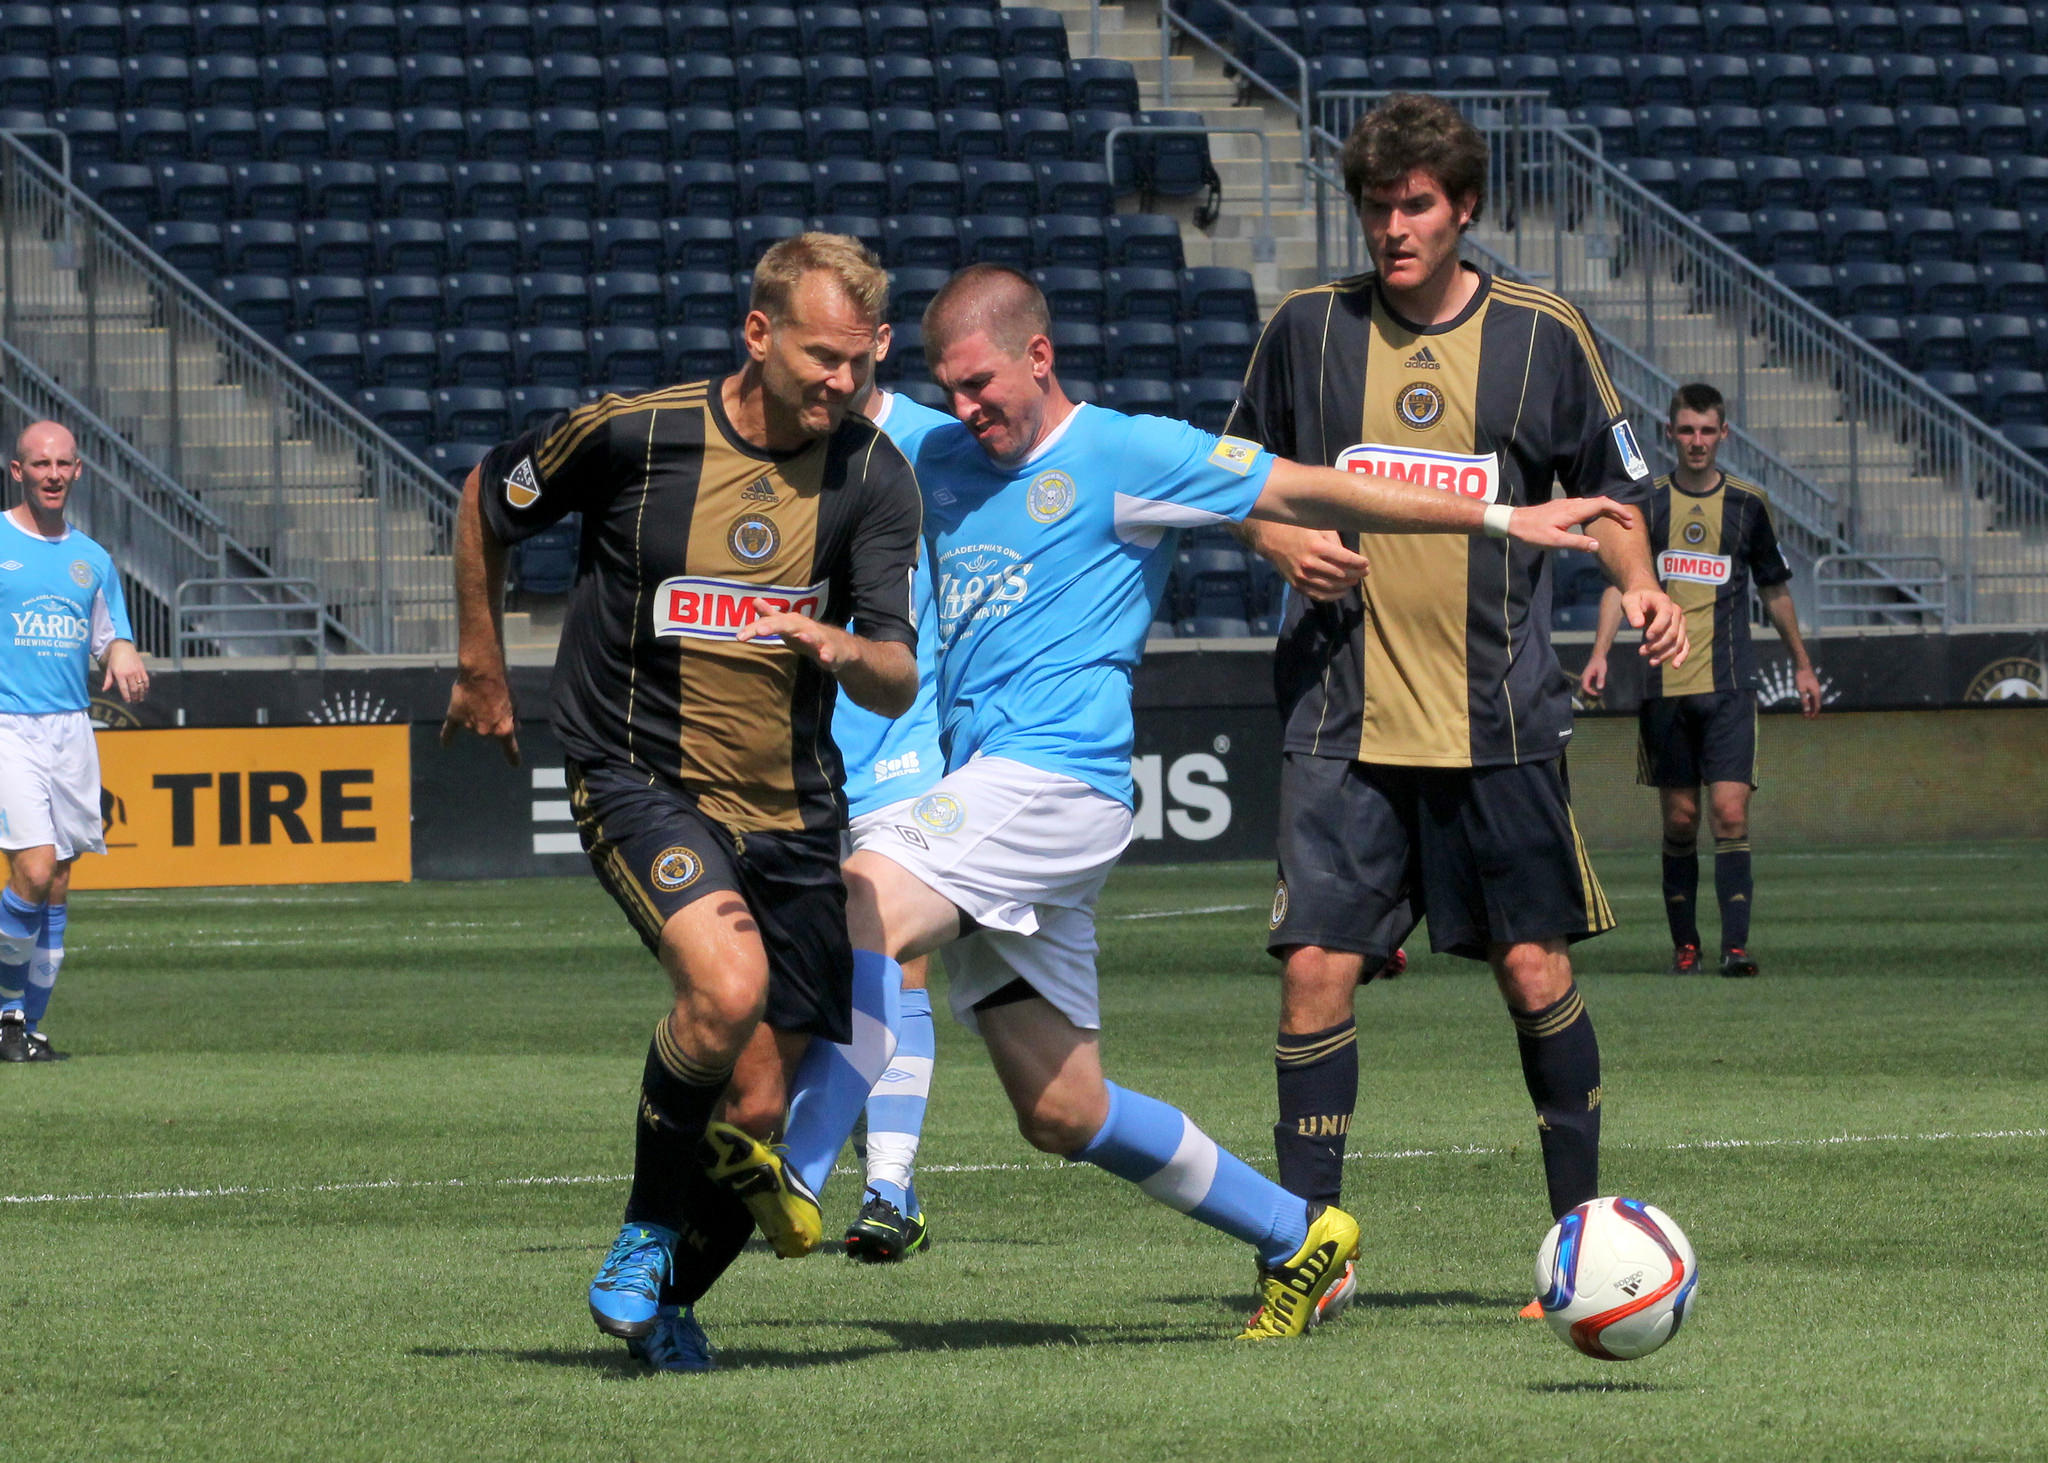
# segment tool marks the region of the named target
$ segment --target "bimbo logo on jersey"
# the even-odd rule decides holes
[[[1659,554],[1657,569],[1660,580],[1680,579],[1715,585],[1728,583],[1733,563],[1728,556],[1668,549]]]
[[[655,636],[732,641],[741,627],[762,616],[790,612],[822,618],[830,586],[826,582],[807,588],[753,585],[717,579],[678,576],[662,581],[656,592],[653,611]],[[781,644],[772,637],[763,643]]]
[[[1500,477],[1498,459],[1494,454],[1470,455],[1362,443],[1346,449],[1334,465],[1353,472],[1387,477],[1451,492],[1474,501],[1492,503],[1498,500]]]

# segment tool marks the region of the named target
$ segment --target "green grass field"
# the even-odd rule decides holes
[[[1433,956],[1360,1000],[1365,1084],[1346,1192],[1366,1231],[1361,1306],[1299,1345],[1232,1346],[1252,1278],[1248,1253],[1092,1169],[1057,1165],[1022,1146],[977,1044],[944,1019],[921,1183],[937,1248],[900,1268],[747,1253],[701,1310],[723,1362],[710,1377],[642,1376],[587,1320],[583,1294],[623,1202],[634,1083],[663,995],[658,972],[590,881],[80,895],[50,1030],[75,1061],[0,1071],[0,1457],[26,1459],[1344,1458],[1931,1459],[2048,1456],[2040,1377],[2048,1342],[2048,1039],[2039,951],[2048,945],[2048,844],[1759,854],[1758,982],[1666,979],[1654,856],[1599,860],[1624,928],[1581,949],[1581,975],[1605,1054],[1606,1186],[1665,1206],[1694,1239],[1704,1275],[1694,1318],[1666,1350],[1632,1365],[1593,1362],[1516,1316],[1548,1218],[1511,1029],[1483,969]],[[1269,1170],[1275,979],[1261,948],[1269,873],[1241,865],[1124,871],[1103,904],[1106,1053],[1113,1076],[1185,1107],[1218,1139]],[[859,1186],[845,1173],[826,1197],[829,1227],[850,1219]]]

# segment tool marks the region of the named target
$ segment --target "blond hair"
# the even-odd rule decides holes
[[[880,324],[888,315],[889,278],[873,251],[852,236],[819,232],[808,232],[777,242],[766,251],[755,268],[749,302],[749,311],[760,311],[778,326],[787,322],[793,296],[804,277],[817,271],[829,275],[867,319]]]

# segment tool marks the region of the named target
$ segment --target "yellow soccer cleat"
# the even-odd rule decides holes
[[[1283,1264],[1262,1270],[1259,1287],[1261,1302],[1237,1340],[1291,1339],[1303,1335],[1314,1321],[1319,1300],[1344,1279],[1348,1263],[1357,1259],[1360,1228],[1353,1217],[1338,1208],[1327,1206],[1312,1210],[1308,1234],[1301,1248]]]
[[[740,1198],[779,1257],[796,1258],[809,1254],[822,1241],[823,1223],[820,1202],[794,1170],[784,1161],[782,1148],[766,1146],[732,1123],[714,1121],[708,1125],[701,1149],[707,1175]]]

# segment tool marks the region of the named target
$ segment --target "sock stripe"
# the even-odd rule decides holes
[[[1138,1183],[1140,1190],[1155,1200],[1183,1213],[1191,1213],[1207,1197],[1214,1183],[1219,1161],[1219,1150],[1215,1142],[1183,1114],[1183,1128],[1179,1143],[1169,1161],[1154,1174]]]
[[[665,1016],[658,1024],[655,1036],[655,1048],[662,1066],[679,1081],[692,1086],[704,1087],[721,1085],[731,1077],[732,1068],[728,1066],[722,1068],[693,1059],[684,1052],[673,1036],[669,1019]]]
[[[1662,845],[1662,852],[1665,857],[1672,858],[1697,857],[1697,842],[1675,843],[1666,837]]]
[[[1554,1036],[1568,1028],[1585,1014],[1585,1006],[1582,998],[1574,985],[1564,998],[1541,1011],[1533,1013],[1515,1013],[1512,1018],[1518,1031],[1534,1039],[1542,1039]]]
[[[1311,1065],[1338,1053],[1357,1043],[1357,1033],[1354,1023],[1332,1036],[1319,1036],[1313,1039],[1291,1043],[1284,1036],[1276,1045],[1274,1050],[1275,1062],[1282,1067],[1297,1067]]]
[[[1715,846],[1715,854],[1742,853],[1750,852],[1750,842],[1745,838],[1740,839],[1716,839]]]

